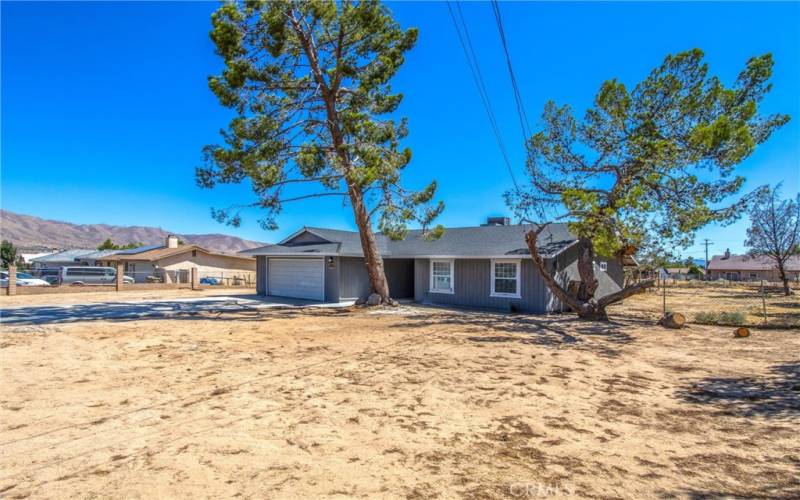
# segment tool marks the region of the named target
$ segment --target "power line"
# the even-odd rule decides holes
[[[524,105],[514,71],[500,12],[499,5],[497,0],[492,0],[492,6],[497,26],[504,52],[513,90],[515,102],[523,136],[523,140],[527,142],[528,138],[532,135]]]
[[[464,17],[458,2],[456,4],[461,22],[461,26],[455,16],[450,0],[447,5],[450,16],[457,33],[459,41],[466,57],[469,67],[477,88],[483,105],[488,117],[489,121],[516,192],[520,194],[520,189],[516,180],[506,148],[503,142],[502,137],[480,69],[477,57],[475,53]]]

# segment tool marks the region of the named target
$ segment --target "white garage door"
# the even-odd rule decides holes
[[[273,296],[298,298],[324,301],[324,259],[278,259],[270,258],[268,265],[268,294]]]

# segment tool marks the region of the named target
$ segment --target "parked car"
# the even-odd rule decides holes
[[[58,285],[59,283],[61,272],[59,268],[47,268],[38,270],[39,278],[44,280],[53,285]]]
[[[217,278],[211,277],[204,277],[199,280],[200,285],[201,284],[212,285],[220,285],[221,281]]]
[[[76,266],[78,267],[61,267],[60,283],[66,285],[94,285],[113,284],[116,280],[116,270],[111,267]],[[123,283],[128,284],[132,284],[136,281],[131,277],[123,274]]]
[[[30,274],[22,272],[16,272],[16,282],[17,286],[51,286],[46,280],[39,279]],[[2,271],[0,274],[0,286],[7,287],[9,275],[8,271]]]

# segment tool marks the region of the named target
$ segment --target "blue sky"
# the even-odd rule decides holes
[[[242,228],[234,229],[212,221],[208,208],[252,200],[247,185],[201,190],[194,185],[194,168],[200,163],[202,145],[215,142],[230,116],[206,87],[206,77],[222,67],[208,38],[209,18],[217,3],[32,3],[2,2],[2,208],[18,212],[71,222],[158,226],[181,233],[224,232],[259,241],[275,241],[305,224],[354,229],[350,208],[328,198],[285,207],[277,232],[263,232],[256,223],[258,213],[246,213]],[[546,100],[569,104],[582,115],[603,81],[615,77],[632,87],[668,54],[696,47],[704,50],[712,72],[730,85],[749,57],[772,51],[776,62],[772,92],[763,103],[763,112],[789,113],[794,119],[738,168],[748,179],[746,188],[783,181],[785,194],[798,193],[800,183],[800,3],[564,3],[501,3],[507,36],[524,102],[534,128]],[[410,134],[405,143],[415,152],[405,177],[407,186],[420,187],[433,177],[440,182],[439,196],[448,206],[440,222],[453,227],[478,224],[489,215],[510,214],[501,197],[511,184],[444,3],[389,3],[401,25],[420,28],[420,40],[392,85],[406,96],[400,111],[409,118]],[[489,2],[461,4],[517,177],[523,178],[524,150],[508,76]],[[698,233],[698,241],[707,237],[715,242],[710,253],[742,250],[746,221],[727,228],[708,227]],[[694,246],[683,254],[702,257],[702,246]]]

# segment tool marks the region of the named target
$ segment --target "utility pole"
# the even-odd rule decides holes
[[[709,260],[708,257],[708,246],[713,243],[710,240],[706,238],[703,243],[705,247],[705,266],[704,264],[705,269],[704,270],[707,277]]]

